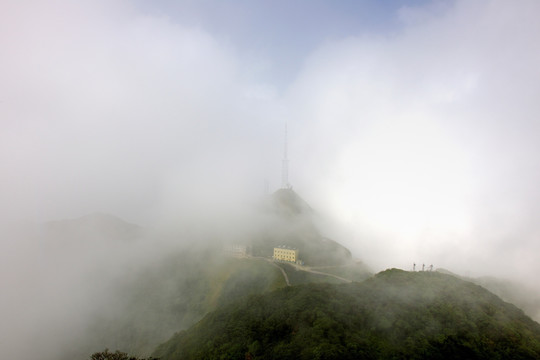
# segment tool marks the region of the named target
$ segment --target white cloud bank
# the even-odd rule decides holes
[[[537,205],[540,168],[538,163],[540,102],[536,99],[540,89],[538,64],[540,60],[539,25],[535,17],[540,5],[534,1],[513,2],[503,1],[459,2],[420,9],[402,9],[405,25],[403,31],[384,37],[366,36],[352,37],[323,46],[309,58],[304,69],[288,93],[288,106],[295,112],[292,133],[302,137],[291,152],[308,167],[301,172],[301,183],[331,206],[329,211],[353,228],[358,235],[358,244],[350,244],[362,258],[378,267],[397,266],[411,269],[413,261],[431,263],[458,271],[476,274],[495,273],[502,276],[531,278],[540,269],[535,263],[540,249]]]
[[[0,151],[2,178],[0,213],[4,219],[26,218],[40,220],[77,216],[98,210],[114,213],[135,221],[152,223],[167,214],[190,212],[197,200],[202,211],[219,200],[225,208],[230,199],[245,193],[245,188],[262,189],[263,178],[268,176],[275,187],[278,183],[282,124],[288,120],[290,131],[291,180],[305,197],[354,229],[357,241],[343,239],[374,267],[398,266],[409,267],[414,260],[480,273],[494,272],[521,276],[536,269],[538,176],[538,101],[540,48],[537,39],[540,29],[535,17],[539,6],[536,1],[435,2],[425,7],[401,9],[402,28],[389,35],[361,35],[324,43],[306,59],[303,69],[281,97],[270,85],[250,82],[243,72],[248,51],[203,30],[175,24],[173,17],[147,15],[130,2],[69,3],[58,1],[47,4],[24,2],[3,3],[1,14]],[[509,269],[498,266],[503,261],[512,264]]]
[[[21,2],[3,5],[1,21],[0,115],[2,131],[0,135],[0,160],[3,177],[1,213],[4,218],[13,219],[23,217],[40,220],[78,216],[95,211],[107,211],[142,222],[159,215],[162,202],[169,201],[168,187],[171,181],[187,196],[196,193],[228,192],[251,185],[255,181],[244,176],[249,170],[261,190],[263,181],[258,167],[265,157],[264,133],[273,111],[265,111],[268,101],[244,94],[253,93],[254,85],[241,83],[236,51],[202,30],[185,28],[166,17],[152,17],[139,13],[126,2],[111,4],[107,2],[77,3],[55,2],[47,4]]]
[[[282,97],[270,85],[250,82],[243,72],[248,49],[234,48],[234,39],[228,42],[201,29],[183,27],[170,17],[147,15],[130,2],[52,3],[15,2],[1,5],[0,155],[2,178],[0,213],[4,219],[29,218],[39,220],[76,216],[95,211],[111,212],[140,222],[154,222],[166,213],[189,212],[196,200],[203,211],[220,199],[223,207],[247,188],[262,189],[263,177],[270,177],[272,185],[278,185],[282,122],[289,121],[290,132],[291,180],[305,197],[353,228],[359,242],[344,240],[375,267],[404,266],[425,261],[466,271],[520,275],[536,270],[537,237],[538,161],[539,70],[540,50],[537,39],[540,29],[535,16],[540,7],[536,1],[493,1],[436,2],[421,8],[403,8],[400,13],[404,26],[390,35],[361,35],[324,43],[305,60],[305,66]],[[508,262],[510,269],[499,267],[500,262]]]

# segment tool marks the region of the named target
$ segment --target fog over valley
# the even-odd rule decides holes
[[[521,309],[535,321],[540,321],[540,261],[540,160],[540,89],[539,2],[532,0],[514,2],[502,0],[319,1],[228,2],[206,1],[5,1],[0,4],[0,288],[0,359],[82,359],[107,347],[149,357],[159,344],[247,292],[255,294],[312,282],[357,282],[387,269],[420,270],[423,265],[473,281]],[[276,265],[270,261],[274,247],[283,244],[298,248],[303,264]],[[247,258],[235,262],[222,254],[240,244]]]

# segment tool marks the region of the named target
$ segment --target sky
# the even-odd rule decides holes
[[[540,24],[537,20],[540,4],[536,0],[428,1],[132,1],[25,1],[3,1],[0,5],[0,216],[4,222],[23,221],[39,222],[78,217],[95,211],[113,214],[132,222],[147,225],[180,220],[187,215],[225,212],[234,204],[248,202],[262,194],[267,180],[272,191],[279,188],[285,124],[288,128],[289,180],[297,193],[336,224],[332,236],[377,271],[389,267],[412,268],[412,262],[430,264],[464,274],[518,278],[535,285],[534,276],[540,272],[539,163]]]

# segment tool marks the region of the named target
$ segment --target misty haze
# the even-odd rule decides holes
[[[539,2],[499,0],[315,1],[77,1],[56,0],[44,2],[6,0],[0,4],[0,343],[0,358],[25,360],[170,359],[318,359],[403,358],[540,359],[540,160],[540,45]]]

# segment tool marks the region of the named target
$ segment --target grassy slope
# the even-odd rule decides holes
[[[340,284],[344,282],[331,276],[327,276],[320,274],[316,274],[305,271],[299,270],[293,266],[284,262],[285,263],[277,263],[280,267],[284,269],[288,276],[291,285],[297,285],[311,283],[325,283]]]
[[[171,257],[158,266],[140,272],[131,279],[125,279],[117,290],[118,294],[118,302],[114,308],[100,316],[89,330],[85,340],[86,344],[81,347],[81,352],[89,354],[106,348],[115,349],[142,356],[146,356],[160,343],[166,340],[176,331],[187,328],[203,317],[206,313],[241,297],[270,291],[286,285],[280,270],[265,261],[222,257],[202,262],[200,254],[180,254]]]
[[[535,320],[540,322],[540,295],[537,290],[529,288],[525,285],[513,280],[504,279],[492,277],[484,277],[474,278],[458,275],[445,269],[437,269],[438,272],[444,273],[456,276],[479,285],[489,290],[506,301],[514,304],[520,308],[529,316]]]
[[[330,267],[314,268],[315,270],[339,276],[348,279],[352,281],[361,281],[365,280],[373,275],[369,270],[363,263],[359,262],[354,262],[349,264],[341,266]]]
[[[540,325],[529,318],[520,310],[477,285],[447,275],[435,273],[412,273],[389,269],[361,283],[339,285],[311,284],[282,289],[265,295],[258,295],[215,311],[187,331],[180,332],[159,347],[154,354],[163,360],[236,358],[271,359],[404,359],[441,359],[454,358],[477,359],[540,359]]]
[[[508,280],[489,277],[482,277],[484,278],[471,279],[470,281],[482,286],[505,300],[514,304],[523,309],[525,313],[535,320],[540,322],[540,294],[535,290],[531,289],[526,286],[516,282]]]
[[[80,357],[106,348],[115,349],[146,357],[160,343],[166,340],[175,332],[191,326],[210,311],[247,295],[264,293],[287,285],[279,269],[269,263],[260,260],[224,258],[222,254],[214,249],[208,253],[189,253],[171,254],[169,258],[151,267],[142,268],[130,278],[118,279],[118,285],[106,296],[111,298],[111,306],[97,313],[87,331],[66,355],[66,359]],[[285,244],[298,247],[301,251],[301,258],[311,265],[342,265],[351,262],[351,255],[348,249],[320,234],[313,221],[313,211],[294,191],[283,189],[275,193],[261,209],[261,226],[250,236],[254,255],[272,256],[274,246]],[[143,230],[135,225],[129,224],[107,215],[94,214],[80,219],[47,223],[46,230],[55,234],[54,238],[61,238],[69,242],[74,239],[89,241],[80,234],[95,234],[99,238],[117,240],[137,238]],[[292,284],[315,282],[342,283],[337,278],[298,271],[283,264]]]

